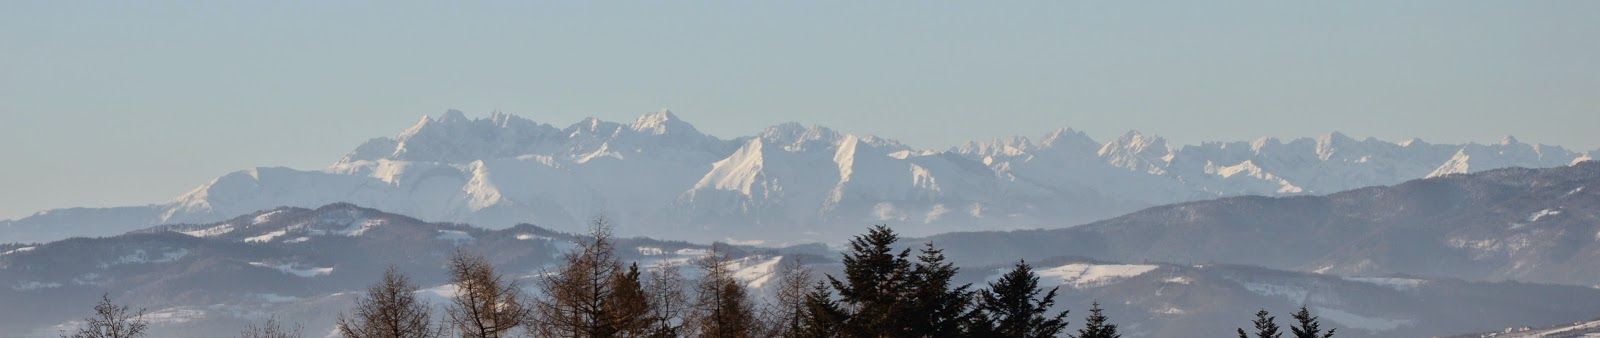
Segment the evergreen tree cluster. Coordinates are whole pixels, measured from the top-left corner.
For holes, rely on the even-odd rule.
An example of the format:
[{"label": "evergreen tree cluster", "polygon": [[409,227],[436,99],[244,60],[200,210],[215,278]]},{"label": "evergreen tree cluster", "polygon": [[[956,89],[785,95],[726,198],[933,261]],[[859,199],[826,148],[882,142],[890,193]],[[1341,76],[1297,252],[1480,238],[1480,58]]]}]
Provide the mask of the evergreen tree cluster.
[{"label": "evergreen tree cluster", "polygon": [[[1326,331],[1321,331],[1319,318],[1310,314],[1307,306],[1301,306],[1291,317],[1294,321],[1290,328],[1293,338],[1332,338],[1336,329],[1330,329]],[[1280,328],[1275,322],[1276,317],[1272,316],[1264,308],[1255,313],[1255,318],[1252,322],[1256,338],[1282,338]],[[1245,329],[1239,328],[1236,332],[1239,338],[1252,338]]]},{"label": "evergreen tree cluster", "polygon": [[[575,337],[595,338],[709,337],[864,338],[896,337],[1117,338],[1122,336],[1097,302],[1092,305],[1081,329],[1069,334],[1066,310],[1054,311],[1058,287],[1043,288],[1031,266],[1022,261],[983,289],[954,282],[958,269],[930,242],[913,254],[911,249],[894,249],[900,237],[886,226],[877,226],[851,240],[842,258],[842,275],[817,277],[797,260],[783,264],[772,301],[759,303],[735,277],[733,262],[720,245],[714,245],[711,253],[694,264],[704,276],[694,282],[686,281],[673,266],[643,270],[636,264],[625,265],[616,257],[609,227],[604,219],[595,220],[591,234],[563,257],[562,265],[538,277],[536,293],[524,293],[519,284],[496,271],[487,258],[459,250],[447,263],[455,293],[442,316],[434,316],[432,305],[416,297],[417,285],[392,267],[355,302],[354,310],[338,317],[335,333],[344,338],[443,338]],[[142,338],[148,326],[140,312],[113,304],[107,294],[85,326],[63,337]],[[286,328],[275,319],[245,328],[240,338],[302,338],[301,327]],[[1308,309],[1301,306],[1290,329],[1293,338],[1332,338],[1334,330],[1323,331]],[[1268,311],[1260,310],[1252,323],[1255,338],[1282,338],[1282,334]],[[1239,338],[1251,338],[1245,328],[1236,329]]]}]

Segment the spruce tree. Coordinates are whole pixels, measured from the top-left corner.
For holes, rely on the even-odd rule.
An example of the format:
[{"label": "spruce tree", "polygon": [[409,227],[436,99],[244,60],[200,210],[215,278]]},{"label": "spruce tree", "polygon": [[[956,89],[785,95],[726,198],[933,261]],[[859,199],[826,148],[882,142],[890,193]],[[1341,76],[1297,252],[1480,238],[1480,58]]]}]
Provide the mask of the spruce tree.
[{"label": "spruce tree", "polygon": [[1063,311],[1052,316],[1048,314],[1054,303],[1054,298],[1059,287],[1053,288],[1046,292],[1040,289],[1038,285],[1039,278],[1027,263],[1020,261],[1013,270],[1005,274],[997,281],[989,283],[989,288],[979,292],[978,303],[985,324],[977,328],[982,336],[1025,338],[1036,338],[1055,337],[1065,330],[1068,323],[1065,319],[1068,312]]},{"label": "spruce tree", "polygon": [[973,292],[968,291],[970,284],[964,284],[952,288],[952,281],[958,270],[952,263],[947,262],[941,250],[936,248],[931,242],[926,244],[919,254],[910,282],[912,286],[908,322],[908,335],[915,337],[948,337],[959,336],[969,329],[976,315],[971,310]]},{"label": "spruce tree", "polygon": [[836,289],[843,304],[848,306],[849,313],[841,329],[847,336],[866,337],[886,335],[893,336],[905,336],[909,303],[905,300],[911,295],[910,276],[913,269],[908,258],[910,249],[896,251],[893,247],[899,236],[886,226],[880,225],[874,227],[866,234],[857,236],[850,241],[850,250],[844,254],[843,260],[845,281],[841,281],[833,276],[828,276],[830,284]]},{"label": "spruce tree", "polygon": [[[1275,317],[1271,316],[1265,309],[1261,309],[1255,314],[1256,318],[1252,323],[1256,333],[1255,336],[1258,338],[1281,338],[1282,333],[1278,332],[1280,328],[1275,324]],[[1241,328],[1236,330],[1240,338],[1249,338],[1245,330]]]},{"label": "spruce tree", "polygon": [[836,300],[827,284],[819,281],[804,298],[805,311],[801,318],[801,324],[792,337],[803,338],[832,338],[841,337],[840,329],[848,315]]},{"label": "spruce tree", "polygon": [[611,322],[610,326],[616,328],[618,337],[637,337],[644,336],[649,332],[653,322],[650,315],[651,309],[651,296],[647,294],[644,285],[641,280],[642,275],[637,263],[631,263],[626,270],[620,273],[614,274],[610,284],[614,291],[605,304]]},{"label": "spruce tree", "polygon": [[1090,314],[1085,320],[1085,327],[1078,332],[1077,338],[1120,338],[1121,336],[1117,331],[1117,325],[1109,323],[1108,318],[1103,313],[1097,302],[1093,302],[1090,310]]},{"label": "spruce tree", "polygon": [[1303,305],[1292,317],[1298,323],[1295,325],[1291,325],[1290,330],[1295,338],[1332,338],[1336,329],[1330,329],[1324,333],[1320,330],[1319,318],[1310,314],[1306,306]]}]

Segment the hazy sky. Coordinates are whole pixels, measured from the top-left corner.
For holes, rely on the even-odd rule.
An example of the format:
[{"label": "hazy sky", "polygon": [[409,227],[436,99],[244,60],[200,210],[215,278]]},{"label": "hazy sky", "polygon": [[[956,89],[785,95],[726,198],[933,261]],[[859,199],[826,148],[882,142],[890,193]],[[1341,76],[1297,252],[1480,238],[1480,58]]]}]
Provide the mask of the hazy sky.
[{"label": "hazy sky", "polygon": [[47,208],[160,203],[226,172],[256,166],[324,167],[367,138],[392,135],[424,116],[456,107],[478,117],[496,109],[564,127],[587,115],[620,121],[665,107],[709,133],[724,137],[746,135],[778,122],[796,121],[897,138],[914,145],[939,149],[975,138],[1038,134],[1067,125],[1103,140],[1133,128],[1181,143],[1316,135],[1331,131],[1396,140],[1417,136],[1433,142],[1492,142],[1509,133],[1523,140],[1592,150],[1600,143],[1600,1],[1172,2],[958,2],[680,2],[462,3],[451,2],[243,1],[194,3],[4,1],[0,15],[0,220]]}]

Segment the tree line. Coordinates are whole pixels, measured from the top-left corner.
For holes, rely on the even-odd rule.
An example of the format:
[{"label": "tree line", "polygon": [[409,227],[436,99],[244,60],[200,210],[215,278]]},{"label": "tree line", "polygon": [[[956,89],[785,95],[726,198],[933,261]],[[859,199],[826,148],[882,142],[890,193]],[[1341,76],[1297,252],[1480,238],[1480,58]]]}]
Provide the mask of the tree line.
[{"label": "tree line", "polygon": [[[818,275],[795,259],[781,266],[772,299],[761,301],[736,278],[732,258],[718,245],[694,264],[701,278],[688,281],[674,265],[641,268],[637,263],[624,264],[616,255],[611,231],[603,221],[596,221],[589,236],[580,238],[575,249],[563,254],[560,265],[535,277],[536,292],[526,293],[518,283],[495,269],[486,257],[458,250],[447,262],[451,284],[456,290],[440,316],[434,313],[435,307],[416,296],[420,287],[393,267],[354,301],[354,307],[337,317],[335,333],[348,338],[475,338],[542,337],[627,338],[682,337],[741,338],[752,337],[837,338],[919,337],[1118,338],[1121,334],[1096,301],[1079,329],[1069,332],[1068,310],[1054,311],[1058,287],[1039,286],[1039,277],[1024,260],[982,289],[953,281],[958,271],[931,242],[916,250],[894,248],[900,237],[886,226],[876,226],[852,239],[843,255],[841,275]],[[113,304],[106,295],[88,320],[66,338],[141,338],[148,327],[142,312]],[[302,338],[301,326],[287,326],[274,318],[245,328],[241,338]],[[1294,338],[1332,338],[1333,330],[1321,331],[1317,319],[1302,306],[1291,329]],[[1272,316],[1262,309],[1252,324],[1258,338],[1282,338]],[[1242,327],[1236,331],[1240,338],[1250,338]]]}]

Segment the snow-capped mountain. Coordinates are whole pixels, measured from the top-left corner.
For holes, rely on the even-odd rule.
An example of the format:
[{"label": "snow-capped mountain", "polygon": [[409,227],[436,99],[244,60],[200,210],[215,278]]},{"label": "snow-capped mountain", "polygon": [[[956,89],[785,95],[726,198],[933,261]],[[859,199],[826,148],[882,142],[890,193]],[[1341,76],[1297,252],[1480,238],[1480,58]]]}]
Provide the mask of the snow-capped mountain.
[{"label": "snow-capped mountain", "polygon": [[282,206],[312,207],[340,201],[393,211],[428,220],[462,222],[497,228],[525,222],[576,230],[584,220],[603,213],[618,221],[621,233],[682,239],[835,240],[864,224],[891,223],[913,235],[947,231],[1070,226],[1161,204],[1240,195],[1276,196],[1326,193],[1421,178],[1507,167],[1553,167],[1595,157],[1554,146],[1525,144],[1510,138],[1491,144],[1431,144],[1418,140],[1394,143],[1373,139],[1355,140],[1338,133],[1312,138],[1174,145],[1157,136],[1132,132],[1102,143],[1078,131],[1060,128],[1037,139],[1017,137],[970,143],[943,151],[917,148],[889,139],[791,123],[769,127],[756,135],[724,139],[705,134],[667,110],[646,114],[626,124],[590,118],[562,128],[503,113],[472,119],[453,109],[438,117],[425,117],[396,136],[368,140],[326,168],[312,171],[268,166],[225,174],[167,203],[119,208],[48,210],[23,219],[0,221],[0,242],[44,241],[75,236],[105,236],[156,224],[213,222],[235,215]]}]

